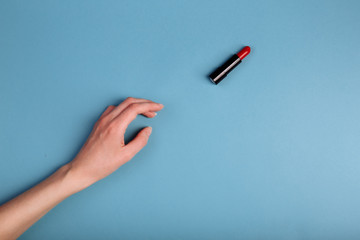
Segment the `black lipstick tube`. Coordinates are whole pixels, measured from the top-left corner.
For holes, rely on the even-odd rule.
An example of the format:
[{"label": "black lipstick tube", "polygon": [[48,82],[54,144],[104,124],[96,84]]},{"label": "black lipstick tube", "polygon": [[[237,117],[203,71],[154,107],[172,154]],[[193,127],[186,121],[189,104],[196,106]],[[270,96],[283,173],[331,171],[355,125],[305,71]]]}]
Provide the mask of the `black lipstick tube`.
[{"label": "black lipstick tube", "polygon": [[213,72],[209,75],[210,80],[215,84],[217,84],[223,80],[227,75],[229,73],[239,64],[241,63],[241,59],[237,56],[239,55],[234,54],[231,58],[227,60],[224,64],[219,67]]},{"label": "black lipstick tube", "polygon": [[251,50],[249,46],[246,46],[240,51],[236,54],[235,54],[222,65],[209,75],[210,80],[215,84],[217,84],[223,80],[236,66],[240,64],[245,57],[249,54]]}]

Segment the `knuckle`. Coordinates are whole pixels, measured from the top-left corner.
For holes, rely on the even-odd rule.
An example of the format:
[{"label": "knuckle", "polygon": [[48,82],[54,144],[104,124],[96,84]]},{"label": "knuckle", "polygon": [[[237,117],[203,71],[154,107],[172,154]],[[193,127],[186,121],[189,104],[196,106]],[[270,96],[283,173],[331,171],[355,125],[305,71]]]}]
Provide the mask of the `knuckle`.
[{"label": "knuckle", "polygon": [[123,154],[124,159],[127,161],[131,160],[132,157],[133,159],[134,154],[132,152],[128,151],[124,151]]},{"label": "knuckle", "polygon": [[132,103],[131,105],[130,103],[129,110],[131,111],[135,111],[139,108],[140,104],[138,103]]},{"label": "knuckle", "polygon": [[131,97],[127,97],[125,100],[125,102],[129,103],[134,102],[135,98]]},{"label": "knuckle", "polygon": [[99,119],[96,124],[98,126],[104,126],[105,125],[107,121],[105,117],[103,117]]},{"label": "knuckle", "polygon": [[110,125],[109,123],[106,129],[107,134],[110,134],[111,135],[116,133],[118,129],[118,127],[116,123],[115,122],[111,122]]}]

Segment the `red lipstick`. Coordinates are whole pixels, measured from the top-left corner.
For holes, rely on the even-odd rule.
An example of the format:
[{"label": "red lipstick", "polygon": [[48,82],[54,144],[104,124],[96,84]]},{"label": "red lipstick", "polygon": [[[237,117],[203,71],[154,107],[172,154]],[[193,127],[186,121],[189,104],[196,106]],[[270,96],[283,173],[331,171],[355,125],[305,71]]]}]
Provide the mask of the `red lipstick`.
[{"label": "red lipstick", "polygon": [[247,46],[242,49],[236,54],[235,54],[222,65],[215,70],[214,72],[209,75],[210,80],[214,83],[217,84],[224,79],[227,75],[229,73],[239,64],[240,64],[245,57],[249,54],[251,50],[249,46]]}]

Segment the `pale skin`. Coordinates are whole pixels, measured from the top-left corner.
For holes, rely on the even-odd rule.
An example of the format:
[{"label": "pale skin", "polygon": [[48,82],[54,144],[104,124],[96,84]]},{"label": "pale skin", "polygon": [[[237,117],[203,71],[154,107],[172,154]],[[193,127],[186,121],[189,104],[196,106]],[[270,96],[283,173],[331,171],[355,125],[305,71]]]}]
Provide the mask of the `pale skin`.
[{"label": "pale skin", "polygon": [[109,175],[115,171],[121,166],[133,158],[146,144],[152,131],[151,127],[143,128],[132,141],[125,145],[124,136],[127,126],[140,114],[152,118],[156,116],[156,112],[160,111],[163,107],[163,105],[149,100],[136,98],[128,98],[118,106],[109,106],[103,113],[95,124],[93,129],[85,144],[75,158],[70,162],[61,167],[53,174],[39,184],[4,204],[0,208],[0,239],[16,239],[44,215],[62,201],[68,197],[86,188]]}]

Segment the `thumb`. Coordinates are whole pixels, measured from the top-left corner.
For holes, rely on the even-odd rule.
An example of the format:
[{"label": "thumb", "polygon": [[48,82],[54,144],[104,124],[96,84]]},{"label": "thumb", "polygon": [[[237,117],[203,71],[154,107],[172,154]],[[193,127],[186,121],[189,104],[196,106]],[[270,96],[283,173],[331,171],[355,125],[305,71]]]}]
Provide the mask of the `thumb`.
[{"label": "thumb", "polygon": [[150,134],[151,136],[152,128],[150,127],[145,127],[140,131],[132,141],[127,144],[125,148],[128,154],[127,154],[129,157],[128,161],[132,158],[144,147],[145,147],[148,141]]}]

